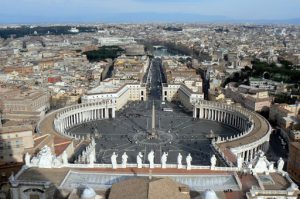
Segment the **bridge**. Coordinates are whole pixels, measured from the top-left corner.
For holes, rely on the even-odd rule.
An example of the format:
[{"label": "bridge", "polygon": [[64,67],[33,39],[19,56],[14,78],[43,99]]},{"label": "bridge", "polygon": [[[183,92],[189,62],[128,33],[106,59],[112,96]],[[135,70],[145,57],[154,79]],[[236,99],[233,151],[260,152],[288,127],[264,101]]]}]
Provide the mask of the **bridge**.
[{"label": "bridge", "polygon": [[154,56],[154,58],[160,58],[164,57],[171,58],[179,59],[180,58],[186,59],[189,58],[193,58],[191,56],[181,55],[169,55],[167,56]]},{"label": "bridge", "polygon": [[165,48],[165,46],[157,45],[155,46],[153,46],[153,48],[158,49]]}]

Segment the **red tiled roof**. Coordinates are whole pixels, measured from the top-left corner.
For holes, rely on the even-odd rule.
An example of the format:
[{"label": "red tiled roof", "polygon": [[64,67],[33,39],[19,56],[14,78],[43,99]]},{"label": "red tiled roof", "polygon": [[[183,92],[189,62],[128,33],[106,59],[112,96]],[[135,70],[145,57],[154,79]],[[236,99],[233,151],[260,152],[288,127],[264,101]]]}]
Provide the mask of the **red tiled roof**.
[{"label": "red tiled roof", "polygon": [[58,156],[64,152],[62,151],[65,151],[68,146],[73,142],[70,141],[68,141],[66,142],[54,145],[55,154]]}]

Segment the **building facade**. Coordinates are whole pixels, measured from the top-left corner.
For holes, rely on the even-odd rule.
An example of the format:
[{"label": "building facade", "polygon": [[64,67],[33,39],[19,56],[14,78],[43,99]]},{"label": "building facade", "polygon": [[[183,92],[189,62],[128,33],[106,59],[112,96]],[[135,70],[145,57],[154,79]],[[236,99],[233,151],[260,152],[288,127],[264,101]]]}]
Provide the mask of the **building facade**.
[{"label": "building facade", "polygon": [[298,142],[291,142],[289,145],[289,154],[287,166],[287,170],[289,174],[292,178],[294,180],[298,183],[300,183],[300,143]]},{"label": "building facade", "polygon": [[39,90],[26,90],[24,91],[13,92],[6,91],[0,98],[2,104],[4,117],[7,119],[11,119],[13,120],[18,119],[20,120],[28,118],[37,117],[38,119],[43,116],[50,107],[50,93]]},{"label": "building facade", "polygon": [[34,144],[33,135],[33,130],[32,126],[26,125],[24,126],[14,126],[2,127],[0,130],[0,162],[8,163],[15,162],[23,162],[23,157],[26,149],[33,148]]},{"label": "building facade", "polygon": [[115,109],[118,110],[122,108],[128,101],[146,101],[147,99],[147,90],[145,85],[137,82],[124,81],[115,79],[108,79],[102,82],[101,82],[100,86],[97,87],[89,91],[84,95],[81,97],[82,103],[91,103],[100,102],[104,100],[108,100],[112,101],[115,105]]}]

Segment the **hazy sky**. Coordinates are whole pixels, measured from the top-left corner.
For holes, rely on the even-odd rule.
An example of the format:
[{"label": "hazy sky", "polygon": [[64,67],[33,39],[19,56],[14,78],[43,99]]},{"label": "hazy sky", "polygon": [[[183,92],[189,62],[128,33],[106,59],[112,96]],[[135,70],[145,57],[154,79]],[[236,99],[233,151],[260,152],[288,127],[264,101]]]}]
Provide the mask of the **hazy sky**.
[{"label": "hazy sky", "polygon": [[269,20],[280,19],[300,18],[300,0],[0,0],[1,4],[0,9],[0,23],[21,22],[62,22],[89,21],[94,22],[98,20],[105,20],[122,21],[122,18],[117,19],[123,15],[130,16],[139,16],[147,18],[147,16],[155,14],[160,15],[165,15],[177,17],[181,15],[187,15],[215,16],[236,20],[246,19],[251,20],[265,19]]}]

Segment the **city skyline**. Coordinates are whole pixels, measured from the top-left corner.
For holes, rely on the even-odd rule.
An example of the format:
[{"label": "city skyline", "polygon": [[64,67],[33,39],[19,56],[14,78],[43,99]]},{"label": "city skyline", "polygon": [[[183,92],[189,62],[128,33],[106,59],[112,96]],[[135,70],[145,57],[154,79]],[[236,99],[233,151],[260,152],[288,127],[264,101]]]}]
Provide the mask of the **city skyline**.
[{"label": "city skyline", "polygon": [[185,1],[181,0],[148,1],[144,0],[106,0],[102,1],[94,0],[83,1],[75,0],[64,0],[60,1],[56,0],[52,1],[48,0],[44,1],[30,0],[12,0],[3,2],[0,10],[0,23],[4,24],[13,23],[85,23],[106,22],[121,23],[128,22],[133,23],[156,22],[204,22],[239,23],[243,22],[258,23],[285,23],[300,24],[300,15],[297,9],[300,5],[300,1],[292,0],[285,1],[281,0],[270,1],[272,0],[260,1],[256,0],[252,1],[224,0],[214,0],[210,1],[204,0],[189,0]]}]

